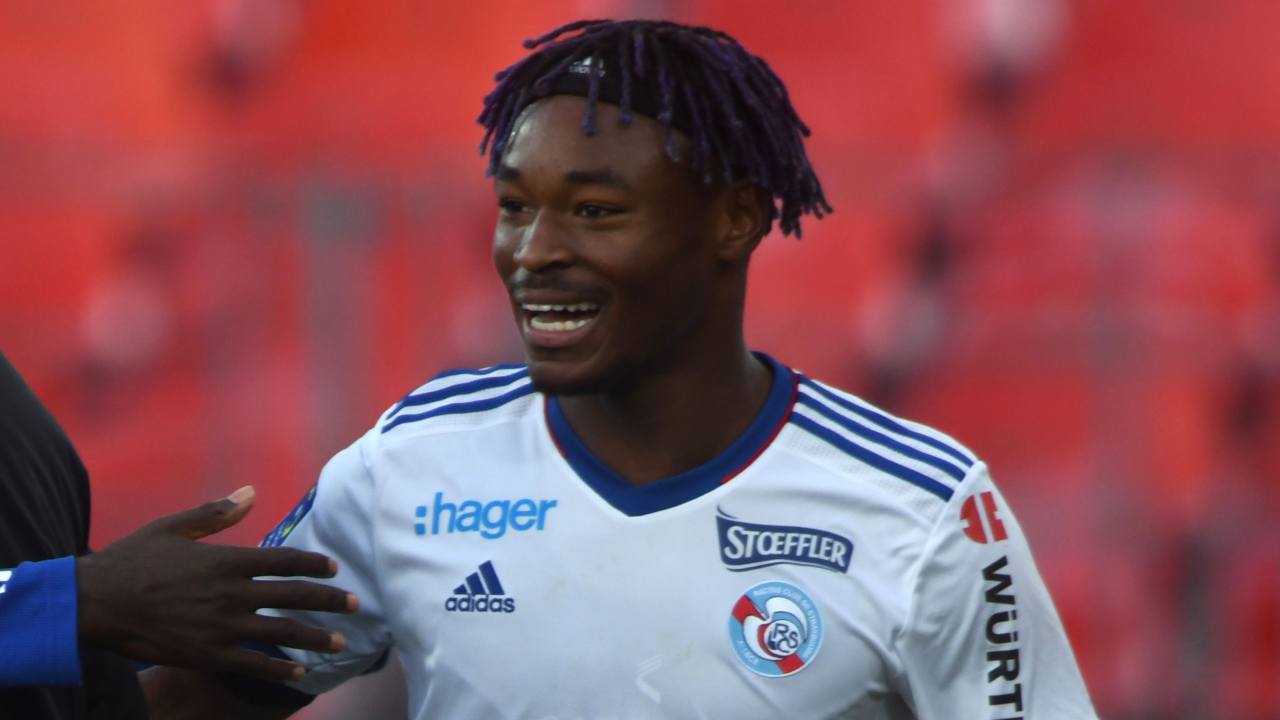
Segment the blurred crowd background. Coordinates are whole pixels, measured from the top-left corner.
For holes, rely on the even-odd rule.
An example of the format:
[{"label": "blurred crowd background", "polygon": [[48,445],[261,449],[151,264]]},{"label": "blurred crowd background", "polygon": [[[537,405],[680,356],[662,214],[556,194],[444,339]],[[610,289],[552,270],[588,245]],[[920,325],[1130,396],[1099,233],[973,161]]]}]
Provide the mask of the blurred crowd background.
[{"label": "blurred crowd background", "polygon": [[[808,148],[837,213],[806,225],[803,239],[768,237],[755,258],[748,308],[749,339],[792,365],[957,436],[987,460],[1028,534],[1104,718],[1280,718],[1280,158],[1280,3],[1269,0],[579,0],[516,2],[493,0],[0,0],[0,346],[63,421],[93,475],[95,545],[103,546],[151,518],[255,483],[260,507],[228,539],[255,543],[311,484],[325,459],[369,428],[381,411],[440,369],[518,359],[517,335],[487,254],[496,207],[478,155],[475,119],[494,72],[522,56],[519,41],[581,16],[660,16],[725,29],[774,66],[814,134]],[[319,700],[306,718],[396,716],[404,697],[394,667]]]}]

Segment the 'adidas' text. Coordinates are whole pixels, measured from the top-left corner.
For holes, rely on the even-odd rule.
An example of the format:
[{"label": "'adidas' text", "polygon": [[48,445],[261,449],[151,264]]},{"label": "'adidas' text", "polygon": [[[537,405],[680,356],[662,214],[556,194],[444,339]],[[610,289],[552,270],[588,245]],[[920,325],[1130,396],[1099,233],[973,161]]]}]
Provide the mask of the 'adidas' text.
[{"label": "'adidas' text", "polygon": [[453,594],[445,602],[445,609],[450,612],[511,613],[516,610],[515,599],[507,596],[503,587],[491,562],[487,561],[480,565],[478,570],[468,575],[464,583],[455,588]]}]

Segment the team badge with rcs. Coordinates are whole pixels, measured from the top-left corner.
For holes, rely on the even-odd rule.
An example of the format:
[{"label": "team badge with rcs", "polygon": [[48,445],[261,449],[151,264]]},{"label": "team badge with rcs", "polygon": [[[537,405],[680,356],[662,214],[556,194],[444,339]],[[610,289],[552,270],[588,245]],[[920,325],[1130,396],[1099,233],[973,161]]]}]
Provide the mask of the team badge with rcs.
[{"label": "team badge with rcs", "polygon": [[817,606],[803,590],[786,582],[774,581],[753,585],[734,603],[728,623],[731,644],[740,661],[752,672],[767,677],[782,677],[797,673],[813,661],[821,646],[824,631],[822,619]]},{"label": "team badge with rcs", "polygon": [[853,543],[843,536],[827,531],[804,527],[748,523],[736,519],[721,510],[716,517],[721,557],[727,569],[734,571],[743,571],[780,564],[795,564],[825,568],[838,573],[847,573],[852,556]]}]

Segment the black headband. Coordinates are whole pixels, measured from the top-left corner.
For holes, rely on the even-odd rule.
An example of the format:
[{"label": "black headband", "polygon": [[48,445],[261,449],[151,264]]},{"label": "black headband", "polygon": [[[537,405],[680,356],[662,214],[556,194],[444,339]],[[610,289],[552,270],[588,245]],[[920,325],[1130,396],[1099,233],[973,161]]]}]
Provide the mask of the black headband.
[{"label": "black headband", "polygon": [[[540,94],[534,93],[526,105],[551,95],[571,95],[586,98],[590,97],[590,74],[595,72],[597,81],[597,101],[622,106],[623,80],[616,57],[605,58],[598,54],[573,63],[551,83],[548,92]],[[633,71],[630,81],[630,111],[659,121],[663,106],[661,90],[652,71],[642,78],[636,76]],[[671,127],[689,135],[692,124],[684,104],[676,102],[673,89]]]}]

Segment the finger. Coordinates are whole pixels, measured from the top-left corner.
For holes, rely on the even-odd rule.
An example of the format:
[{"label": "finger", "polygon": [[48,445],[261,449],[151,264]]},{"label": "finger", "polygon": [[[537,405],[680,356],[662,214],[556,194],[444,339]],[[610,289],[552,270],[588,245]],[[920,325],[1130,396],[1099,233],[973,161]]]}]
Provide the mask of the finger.
[{"label": "finger", "polygon": [[339,613],[352,613],[358,608],[358,601],[355,595],[339,588],[306,581],[273,581],[259,580],[252,583],[253,608],[270,608],[317,611]]},{"label": "finger", "polygon": [[264,576],[330,578],[337,574],[337,564],[325,555],[293,548],[276,548],[228,548],[228,555],[232,558],[231,562],[248,577]]},{"label": "finger", "polygon": [[274,682],[297,681],[305,676],[305,668],[297,662],[272,657],[262,653],[236,648],[227,650],[210,659],[210,670],[240,674]]},{"label": "finger", "polygon": [[206,503],[194,508],[162,517],[153,522],[152,526],[177,535],[191,539],[198,539],[218,532],[234,525],[245,517],[255,500],[255,492],[251,486],[245,486],[223,499]]},{"label": "finger", "polygon": [[240,625],[241,641],[247,640],[271,643],[278,647],[287,647],[324,653],[338,652],[345,648],[345,639],[341,633],[310,626],[289,619],[259,615],[255,615]]}]

